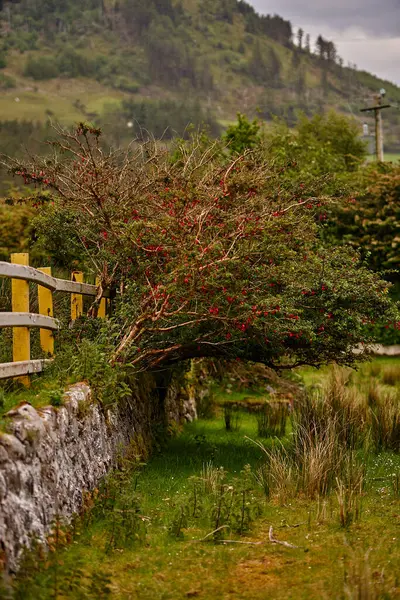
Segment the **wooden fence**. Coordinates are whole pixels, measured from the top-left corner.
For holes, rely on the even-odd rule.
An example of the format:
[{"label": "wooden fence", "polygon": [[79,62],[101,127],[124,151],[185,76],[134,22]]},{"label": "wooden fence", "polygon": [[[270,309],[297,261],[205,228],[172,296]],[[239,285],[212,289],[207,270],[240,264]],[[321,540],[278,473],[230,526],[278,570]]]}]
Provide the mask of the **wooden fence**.
[{"label": "wooden fence", "polygon": [[[54,353],[54,343],[53,332],[60,328],[60,323],[53,315],[53,292],[65,292],[71,294],[71,320],[73,321],[83,314],[83,296],[97,297],[97,287],[83,282],[83,272],[72,272],[71,280],[57,279],[51,275],[51,268],[47,267],[36,269],[29,266],[29,255],[25,253],[11,254],[11,263],[0,261],[0,277],[12,278],[11,292],[12,306],[12,312],[0,312],[0,328],[13,327],[13,363],[0,363],[0,379],[17,377],[25,385],[29,385],[29,375],[42,371],[46,363]],[[40,347],[49,359],[43,359],[31,360],[30,339],[30,332],[31,328],[40,328]],[[29,290],[29,283],[38,284],[38,300],[39,314],[30,313]],[[106,299],[109,295],[106,291],[99,304],[98,317],[106,318]]]}]

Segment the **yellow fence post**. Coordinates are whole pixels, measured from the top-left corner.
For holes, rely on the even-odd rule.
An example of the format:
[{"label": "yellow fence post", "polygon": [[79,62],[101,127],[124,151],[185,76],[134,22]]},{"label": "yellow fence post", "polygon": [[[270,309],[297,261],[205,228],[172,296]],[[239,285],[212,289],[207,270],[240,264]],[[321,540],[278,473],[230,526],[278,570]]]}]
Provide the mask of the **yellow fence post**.
[{"label": "yellow fence post", "polygon": [[[106,317],[106,300],[105,298],[101,298],[99,306],[97,316],[99,318],[105,319]],[[100,282],[100,278],[98,277],[96,277],[96,286],[99,286]]]},{"label": "yellow fence post", "polygon": [[[52,291],[42,286],[38,285],[38,295],[39,313],[49,317],[53,317],[53,300]],[[48,355],[54,355],[54,337],[52,331],[44,329],[40,329],[40,341],[41,349]],[[51,276],[51,267],[44,267],[37,270]]]},{"label": "yellow fence post", "polygon": [[[83,297],[81,294],[77,294],[73,293],[71,296],[71,320],[74,321],[78,318],[83,315]],[[71,280],[79,283],[83,283],[83,272],[74,271],[72,274]]]},{"label": "yellow fence post", "polygon": [[[29,328],[25,327],[13,328],[13,362],[30,361],[30,333]],[[12,279],[12,311],[29,313],[29,285],[28,281]],[[11,263],[29,266],[29,253],[16,253],[11,255]],[[30,384],[29,376],[21,376],[16,379],[28,388]]]}]

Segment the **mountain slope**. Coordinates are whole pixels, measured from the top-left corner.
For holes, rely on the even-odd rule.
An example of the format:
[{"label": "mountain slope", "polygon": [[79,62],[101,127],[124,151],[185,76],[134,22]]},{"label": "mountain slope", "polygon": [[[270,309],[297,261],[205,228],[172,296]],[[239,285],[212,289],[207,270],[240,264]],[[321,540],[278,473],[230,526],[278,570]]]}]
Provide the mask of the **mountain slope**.
[{"label": "mountain slope", "polygon": [[[1,149],[7,151],[8,139],[15,145],[15,132],[22,120],[43,123],[37,129],[37,137],[49,118],[69,124],[79,119],[90,119],[101,125],[116,143],[122,143],[140,125],[159,135],[169,136],[175,131],[182,132],[189,121],[207,121],[213,131],[235,117],[237,110],[269,119],[275,114],[293,123],[298,109],[310,114],[330,107],[359,116],[359,108],[371,100],[372,93],[385,86],[390,100],[400,103],[400,89],[369,74],[345,67],[336,54],[334,45],[322,39],[318,47],[319,56],[312,53],[306,41],[301,49],[292,42],[292,24],[280,17],[261,17],[245,2],[238,0],[79,0],[0,0],[0,102],[2,138]],[[400,114],[393,109],[385,114],[389,147],[396,151],[400,130]],[[3,122],[15,119],[20,122],[11,136]]]}]

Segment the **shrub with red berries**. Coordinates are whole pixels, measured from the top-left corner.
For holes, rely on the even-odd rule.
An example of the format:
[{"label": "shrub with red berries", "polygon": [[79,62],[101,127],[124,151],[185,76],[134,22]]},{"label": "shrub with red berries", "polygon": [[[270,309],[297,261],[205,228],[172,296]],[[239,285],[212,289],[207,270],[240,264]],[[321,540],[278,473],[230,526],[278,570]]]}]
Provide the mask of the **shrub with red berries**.
[{"label": "shrub with red berries", "polygon": [[58,227],[57,239],[62,238],[62,218],[56,219],[51,227],[49,215],[67,215],[69,233],[82,249],[81,255],[87,270],[101,277],[101,286],[114,290],[113,315],[107,325],[116,343],[112,359],[128,363],[138,369],[147,369],[198,356],[233,358],[261,362],[274,368],[305,364],[320,365],[334,360],[342,364],[352,364],[357,358],[352,350],[357,344],[370,342],[364,323],[383,316],[389,321],[400,320],[388,298],[387,284],[361,265],[356,252],[342,247],[325,248],[320,240],[318,220],[314,217],[331,201],[321,195],[323,180],[300,186],[284,177],[283,167],[266,162],[261,150],[249,151],[233,159],[218,146],[193,139],[172,155],[155,143],[133,145],[128,152],[106,152],[100,145],[99,132],[81,124],[76,133],[61,132],[53,158],[39,159],[32,165],[15,164],[13,168],[27,181],[50,191],[53,203],[39,209],[46,224],[41,235],[55,236],[51,228]]}]

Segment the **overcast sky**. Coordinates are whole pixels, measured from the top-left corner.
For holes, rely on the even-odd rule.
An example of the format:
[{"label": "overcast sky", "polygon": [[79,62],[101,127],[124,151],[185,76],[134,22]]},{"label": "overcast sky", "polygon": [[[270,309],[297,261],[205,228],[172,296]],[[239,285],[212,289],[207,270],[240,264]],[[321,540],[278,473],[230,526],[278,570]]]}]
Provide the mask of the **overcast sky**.
[{"label": "overcast sky", "polygon": [[400,84],[400,0],[256,0],[248,0],[260,13],[271,14],[277,14],[291,21],[295,32],[301,27],[315,39],[318,34],[335,42],[338,48],[339,54],[347,62],[356,63],[359,69],[365,69],[385,79]]}]

